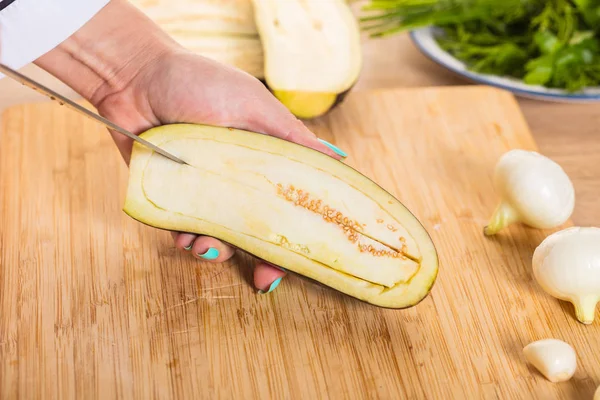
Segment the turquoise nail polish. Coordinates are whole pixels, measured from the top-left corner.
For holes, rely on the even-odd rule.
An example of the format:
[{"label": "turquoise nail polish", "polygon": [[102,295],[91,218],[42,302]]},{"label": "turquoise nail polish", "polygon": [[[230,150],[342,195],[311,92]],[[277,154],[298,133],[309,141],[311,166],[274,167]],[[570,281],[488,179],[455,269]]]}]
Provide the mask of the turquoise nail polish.
[{"label": "turquoise nail polish", "polygon": [[337,154],[343,157],[347,157],[347,153],[346,153],[338,147],[322,139],[318,139],[319,141],[327,146]]},{"label": "turquoise nail polish", "polygon": [[282,280],[282,277],[281,277],[277,279],[270,285],[268,292],[265,292],[261,290],[260,289],[259,294],[269,293],[273,291],[279,285]]},{"label": "turquoise nail polish", "polygon": [[207,260],[212,260],[216,259],[219,255],[219,251],[215,248],[210,247],[204,254],[197,254],[201,257]]},{"label": "turquoise nail polish", "polygon": [[193,243],[192,243],[188,246],[183,248],[186,250],[187,251],[188,251],[192,249],[193,245]]}]

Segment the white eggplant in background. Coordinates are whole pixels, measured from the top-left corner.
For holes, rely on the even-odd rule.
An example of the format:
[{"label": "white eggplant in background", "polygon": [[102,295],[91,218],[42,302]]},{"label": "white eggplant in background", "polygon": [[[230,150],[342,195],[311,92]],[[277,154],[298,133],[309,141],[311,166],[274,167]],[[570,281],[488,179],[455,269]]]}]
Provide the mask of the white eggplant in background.
[{"label": "white eggplant in background", "polygon": [[358,22],[347,2],[343,0],[304,1],[300,0],[252,0],[256,24],[263,45],[264,59],[264,81],[275,96],[299,118],[310,119],[325,114],[338,104],[357,81],[362,68],[362,51]]}]

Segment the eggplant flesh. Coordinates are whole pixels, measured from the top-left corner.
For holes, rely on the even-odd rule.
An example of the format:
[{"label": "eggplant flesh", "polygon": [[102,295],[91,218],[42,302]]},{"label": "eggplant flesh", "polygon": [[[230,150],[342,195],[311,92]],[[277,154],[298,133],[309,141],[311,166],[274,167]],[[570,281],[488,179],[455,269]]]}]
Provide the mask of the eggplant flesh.
[{"label": "eggplant flesh", "polygon": [[414,215],[389,193],[353,168],[318,151],[271,136],[234,129],[192,124],[175,124],[152,128],[140,136],[186,161],[189,165],[176,163],[137,143],[133,147],[124,211],[135,220],[160,229],[189,232],[216,237],[255,256],[316,281],[348,295],[381,307],[404,308],[417,304],[429,293],[437,275],[438,261],[436,250],[429,235]]},{"label": "eggplant flesh", "polygon": [[264,80],[275,96],[293,113],[299,118],[308,119],[315,118],[325,114],[340,102],[340,98],[352,88],[358,79],[362,68],[362,55],[359,26],[348,4],[343,0],[321,0],[317,1],[297,0],[252,0],[256,27],[261,40],[264,54]]}]

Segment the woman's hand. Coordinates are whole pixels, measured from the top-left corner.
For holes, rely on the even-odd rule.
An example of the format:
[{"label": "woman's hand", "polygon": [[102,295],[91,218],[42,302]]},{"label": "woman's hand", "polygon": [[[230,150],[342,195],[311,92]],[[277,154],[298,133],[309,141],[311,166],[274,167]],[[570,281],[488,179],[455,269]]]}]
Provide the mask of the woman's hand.
[{"label": "woman's hand", "polygon": [[[181,122],[202,123],[239,128],[276,136],[336,155],[316,137],[280,103],[273,97],[263,84],[253,77],[198,56],[181,51],[176,51],[162,57],[150,65],[147,71],[139,74],[124,91],[107,97],[97,105],[99,112],[108,119],[136,133],[161,124]],[[225,243],[212,237],[183,233],[173,233],[176,248],[189,251],[196,257],[215,262],[226,261],[234,255],[234,249]],[[254,278],[256,287],[264,291],[276,286],[286,272],[262,262],[255,265]],[[118,133],[111,133],[125,160],[129,160],[132,144],[132,140]]]},{"label": "woman's hand", "polygon": [[[249,130],[278,137],[316,149],[339,159],[340,155],[321,141],[296,118],[255,78],[243,72],[190,53],[177,45],[136,9],[123,0],[114,0],[78,32],[56,49],[39,59],[36,63],[68,84],[96,107],[100,114],[131,132],[138,134],[154,126],[171,123],[201,123]],[[218,239],[186,233],[173,233],[176,247],[186,251],[203,260],[222,263],[233,256],[235,249]],[[254,271],[254,285],[261,291],[273,290],[285,274],[281,269],[260,261]],[[129,162],[132,140],[116,132],[111,133],[125,161]]]}]

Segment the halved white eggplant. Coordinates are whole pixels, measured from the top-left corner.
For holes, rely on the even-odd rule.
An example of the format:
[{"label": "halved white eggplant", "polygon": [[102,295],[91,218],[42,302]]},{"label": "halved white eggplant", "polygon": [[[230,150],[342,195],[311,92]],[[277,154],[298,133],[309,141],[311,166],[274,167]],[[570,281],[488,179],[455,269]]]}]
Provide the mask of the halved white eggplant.
[{"label": "halved white eggplant", "polygon": [[430,291],[438,272],[438,258],[433,242],[417,218],[389,193],[353,168],[322,153],[294,143],[266,135],[234,129],[188,124],[175,124],[154,128],[144,133],[142,137],[185,160],[189,165],[178,164],[138,144],[134,143],[130,166],[130,175],[124,209],[127,214],[139,221],[161,229],[190,232],[216,237],[260,258],[364,301],[384,307],[401,308],[417,305]]},{"label": "halved white eggplant", "polygon": [[252,0],[256,25],[264,51],[264,80],[274,95],[298,117],[306,119],[322,116],[338,103],[346,92],[351,89],[359,77],[362,67],[362,56],[359,26],[348,4],[343,0]]}]

